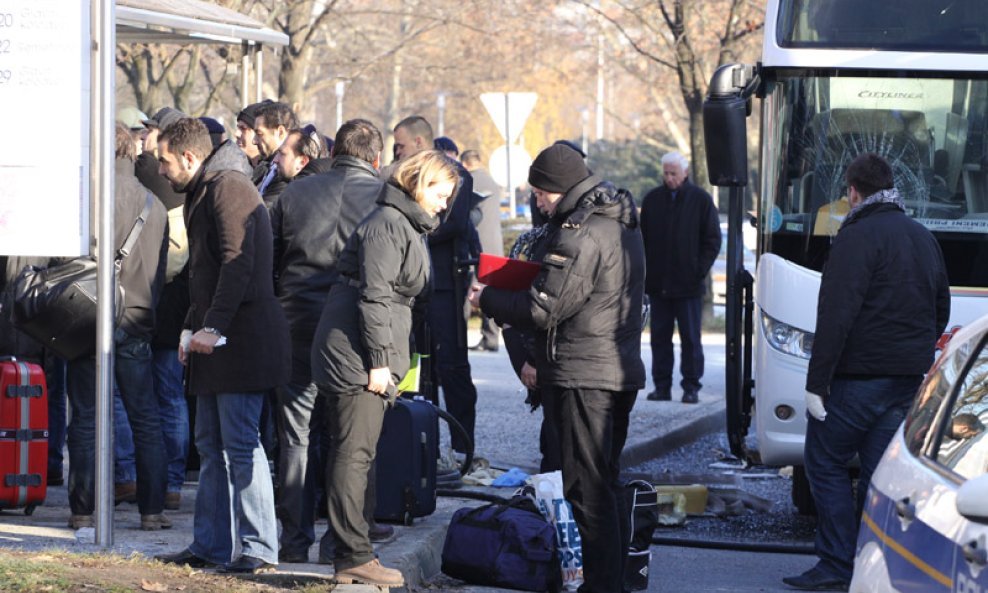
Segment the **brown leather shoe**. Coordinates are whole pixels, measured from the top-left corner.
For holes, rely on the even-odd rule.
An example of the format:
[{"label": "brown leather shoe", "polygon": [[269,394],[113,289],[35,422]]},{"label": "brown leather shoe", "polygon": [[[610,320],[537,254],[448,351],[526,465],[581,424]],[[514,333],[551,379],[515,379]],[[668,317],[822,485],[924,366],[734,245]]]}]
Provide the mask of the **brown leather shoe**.
[{"label": "brown leather shoe", "polygon": [[179,510],[181,502],[181,492],[166,492],[164,500],[164,510]]},{"label": "brown leather shoe", "polygon": [[136,482],[125,482],[121,483],[115,484],[114,489],[114,498],[115,504],[119,504],[123,502],[132,503],[137,503],[137,487]]},{"label": "brown leather shoe", "polygon": [[338,584],[363,584],[384,587],[404,587],[404,580],[400,571],[384,567],[377,558],[364,564],[337,572],[334,577],[334,581]]},{"label": "brown leather shoe", "polygon": [[141,530],[148,531],[154,531],[164,529],[170,529],[172,525],[171,521],[163,514],[152,514],[148,515],[141,515]]}]

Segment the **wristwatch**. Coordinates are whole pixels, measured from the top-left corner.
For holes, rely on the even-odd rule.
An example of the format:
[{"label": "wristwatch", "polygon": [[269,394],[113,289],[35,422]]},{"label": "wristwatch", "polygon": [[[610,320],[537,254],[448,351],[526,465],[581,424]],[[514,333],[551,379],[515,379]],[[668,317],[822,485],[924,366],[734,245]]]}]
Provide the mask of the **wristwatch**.
[{"label": "wristwatch", "polygon": [[220,330],[217,329],[212,327],[203,327],[202,330],[203,331],[209,334],[220,336],[222,335],[220,331]]}]

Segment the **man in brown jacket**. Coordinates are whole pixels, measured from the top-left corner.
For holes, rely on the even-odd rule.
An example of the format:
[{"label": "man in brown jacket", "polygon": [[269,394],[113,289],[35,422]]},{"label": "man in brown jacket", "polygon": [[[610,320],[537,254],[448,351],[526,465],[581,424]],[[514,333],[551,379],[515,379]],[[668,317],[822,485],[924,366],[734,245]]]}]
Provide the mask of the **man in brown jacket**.
[{"label": "man in brown jacket", "polygon": [[[277,564],[277,530],[270,473],[258,434],[263,393],[288,381],[290,370],[290,351],[287,323],[273,290],[271,225],[266,208],[246,173],[249,169],[245,155],[230,142],[213,150],[205,125],[194,119],[182,119],[163,132],[159,140],[160,171],[178,191],[186,192],[185,217],[189,243],[189,279],[191,304],[179,349],[179,358],[188,368],[188,390],[197,396],[195,441],[201,457],[200,481],[196,502],[193,543],[181,552],[160,558],[164,561],[193,566],[224,565],[227,572],[265,572]],[[233,558],[238,542],[242,555]]]}]

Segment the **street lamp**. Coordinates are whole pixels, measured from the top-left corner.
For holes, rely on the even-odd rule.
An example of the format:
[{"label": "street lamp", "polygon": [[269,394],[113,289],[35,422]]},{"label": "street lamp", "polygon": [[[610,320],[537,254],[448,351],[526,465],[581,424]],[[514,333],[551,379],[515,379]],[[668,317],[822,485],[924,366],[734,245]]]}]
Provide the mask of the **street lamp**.
[{"label": "street lamp", "polygon": [[446,97],[444,93],[440,92],[437,96],[438,124],[438,136],[444,136],[444,121],[446,102]]},{"label": "street lamp", "polygon": [[343,126],[343,100],[345,92],[345,82],[344,80],[337,81],[335,86],[336,104],[336,129],[337,131]]}]

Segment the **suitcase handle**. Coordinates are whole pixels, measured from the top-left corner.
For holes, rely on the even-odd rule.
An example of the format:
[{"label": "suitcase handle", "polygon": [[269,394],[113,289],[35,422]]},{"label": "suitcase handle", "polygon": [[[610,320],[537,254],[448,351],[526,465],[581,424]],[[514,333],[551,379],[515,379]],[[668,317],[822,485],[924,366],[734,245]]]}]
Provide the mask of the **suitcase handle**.
[{"label": "suitcase handle", "polygon": [[9,398],[30,398],[43,396],[44,392],[44,388],[40,385],[8,385],[5,395]]},{"label": "suitcase handle", "polygon": [[40,474],[6,474],[4,478],[4,484],[8,487],[38,487],[42,485],[42,479]]}]

